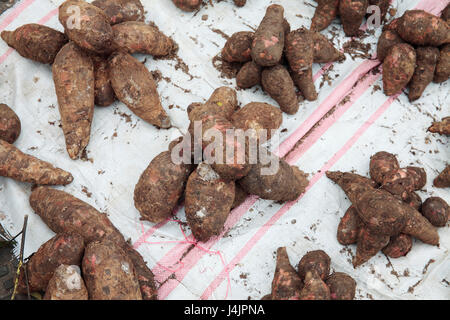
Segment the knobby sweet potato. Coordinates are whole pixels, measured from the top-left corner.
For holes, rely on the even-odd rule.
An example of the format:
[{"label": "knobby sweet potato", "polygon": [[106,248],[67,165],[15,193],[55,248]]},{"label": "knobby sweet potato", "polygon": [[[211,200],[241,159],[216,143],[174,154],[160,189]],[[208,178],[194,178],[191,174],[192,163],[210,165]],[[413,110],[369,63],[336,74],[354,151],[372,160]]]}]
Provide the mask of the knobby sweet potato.
[{"label": "knobby sweet potato", "polygon": [[284,66],[280,65],[273,66],[275,67],[266,68],[262,71],[261,78],[261,83],[264,91],[270,95],[279,105],[282,111],[288,114],[294,114],[298,111],[299,105],[297,96],[295,90],[294,83],[288,71]]},{"label": "knobby sweet potato", "polygon": [[276,130],[281,126],[282,120],[282,113],[279,108],[266,103],[255,102],[251,102],[234,113],[232,117],[232,122],[235,128],[241,129],[245,131],[250,129],[254,130],[255,138],[256,139],[263,142],[271,138],[271,130]]},{"label": "knobby sweet potato", "polygon": [[20,134],[21,130],[21,123],[19,118],[15,112],[6,104],[0,104],[0,139],[12,144],[16,141]]},{"label": "knobby sweet potato", "polygon": [[52,278],[51,278],[45,291],[44,300],[88,300],[88,292],[82,278],[80,269],[78,265],[68,265],[62,264],[56,269]]},{"label": "knobby sweet potato", "polygon": [[[309,182],[306,174],[295,166],[291,166],[285,161],[277,157],[273,154],[269,153],[268,156],[267,163],[262,164],[259,160],[257,164],[252,164],[250,172],[243,178],[238,181],[240,187],[249,194],[256,195],[263,199],[285,202],[286,201],[292,201],[298,198],[305,190]],[[272,170],[271,164],[275,164],[278,160],[278,167],[276,172],[271,172]]]},{"label": "knobby sweet potato", "polygon": [[174,51],[177,47],[172,39],[163,34],[157,27],[138,21],[127,21],[114,25],[112,28],[114,45],[121,49],[125,50],[131,54],[136,53],[142,53],[151,55],[157,57],[165,56]]},{"label": "knobby sweet potato", "polygon": [[382,184],[388,174],[401,168],[395,155],[384,151],[380,151],[371,156],[369,168],[370,172],[370,178],[378,184]]},{"label": "knobby sweet potato", "polygon": [[338,227],[337,234],[337,241],[343,245],[355,244],[357,241],[359,233],[362,223],[361,219],[360,219],[356,209],[354,206],[350,206],[343,217],[341,219]]},{"label": "knobby sweet potato", "polygon": [[224,181],[207,163],[201,163],[194,172],[190,175],[186,185],[185,200],[185,204],[186,218],[194,236],[198,240],[203,242],[207,241],[212,237],[219,234],[223,229],[226,220],[234,202],[235,192],[235,181]]},{"label": "knobby sweet potato", "polygon": [[402,233],[398,235],[390,238],[389,244],[384,248],[382,250],[383,253],[392,258],[398,258],[404,256],[411,250],[412,246],[412,237],[409,235]]},{"label": "knobby sweet potato", "polygon": [[361,265],[377,254],[381,250],[388,245],[390,239],[389,235],[385,235],[377,233],[371,232],[367,227],[361,227],[358,237],[356,255],[352,261],[355,268]]},{"label": "knobby sweet potato", "polygon": [[358,35],[360,27],[364,18],[365,17],[368,5],[368,0],[340,0],[339,5],[339,13],[342,23],[344,31],[347,36],[354,36]]},{"label": "knobby sweet potato", "polygon": [[82,261],[82,266],[83,274],[87,289],[89,293],[89,298],[93,300],[142,300],[142,296],[140,290],[137,275],[133,263],[122,249],[116,243],[105,240],[103,241],[95,241],[88,244]]},{"label": "knobby sweet potato", "polygon": [[377,59],[382,62],[383,62],[388,53],[389,49],[393,46],[397,44],[404,43],[403,39],[399,36],[397,32],[393,30],[387,30],[383,31],[378,40],[377,47]]},{"label": "knobby sweet potato", "polygon": [[109,67],[111,80],[111,84],[118,99],[126,105],[134,113],[145,121],[160,128],[171,128],[170,120],[162,106],[155,82],[151,74],[145,66],[139,61],[129,54],[119,50],[109,57]]},{"label": "knobby sweet potato", "polygon": [[246,88],[250,88],[261,83],[261,74],[262,70],[261,67],[254,62],[252,61],[248,61],[243,65],[239,71],[236,76],[236,82],[237,86],[244,89]]},{"label": "knobby sweet potato", "polygon": [[317,271],[313,269],[312,271],[307,271],[304,279],[304,286],[300,294],[300,300],[330,300],[330,290],[322,279]]},{"label": "knobby sweet potato", "polygon": [[233,34],[226,42],[224,47],[221,52],[221,55],[224,60],[230,62],[246,62],[251,60],[251,52],[252,42],[254,38],[254,32],[246,31],[241,31]]},{"label": "knobby sweet potato", "polygon": [[450,165],[446,165],[448,166],[434,179],[433,184],[435,187],[442,188],[446,188],[450,187]]},{"label": "knobby sweet potato", "polygon": [[148,220],[154,223],[159,223],[171,217],[180,197],[182,196],[186,182],[192,170],[192,165],[182,163],[176,164],[172,161],[171,152],[167,151],[159,154],[152,160],[140,177],[134,191],[134,200],[135,206],[141,214],[142,219]]},{"label": "knobby sweet potato", "polygon": [[21,26],[14,31],[3,31],[1,34],[2,39],[11,47],[13,48],[22,56],[29,59],[46,64],[52,64],[58,52],[68,40],[66,36],[62,33],[46,26],[32,23]]},{"label": "knobby sweet potato", "polygon": [[283,53],[284,43],[284,29],[283,25],[284,15],[284,9],[281,5],[273,4],[266,8],[266,13],[254,35],[252,46],[251,55],[254,62],[261,66],[266,67],[277,65],[281,59]]},{"label": "knobby sweet potato", "polygon": [[423,10],[407,10],[400,19],[396,29],[399,34],[406,42],[420,46],[439,46],[446,43],[450,43],[450,29],[446,22],[440,18]]},{"label": "knobby sweet potato", "polygon": [[95,90],[95,105],[100,106],[108,106],[112,104],[116,99],[114,91],[111,85],[111,81],[109,73],[109,68],[108,64],[107,59],[101,56],[96,55],[92,55],[91,57],[94,64]]},{"label": "knobby sweet potato", "polygon": [[199,9],[200,5],[202,4],[202,0],[172,0],[173,3],[180,9],[184,11],[191,12],[196,10]]},{"label": "knobby sweet potato", "polygon": [[330,290],[330,296],[331,300],[353,300],[355,296],[356,288],[356,281],[352,277],[345,273],[341,272],[336,272],[327,277],[328,278],[324,281]]},{"label": "knobby sweet potato", "polygon": [[417,65],[412,78],[409,84],[409,101],[411,102],[416,100],[420,98],[428,85],[432,82],[433,78],[434,78],[436,65],[440,54],[438,49],[434,47],[418,47],[416,50],[416,56],[417,54],[416,63]]},{"label": "knobby sweet potato", "polygon": [[440,55],[437,63],[434,77],[433,81],[436,83],[440,83],[444,82],[448,80],[450,76],[450,44],[445,44],[440,51]]},{"label": "knobby sweet potato", "polygon": [[91,124],[93,117],[95,98],[95,85],[94,66],[92,60],[89,55],[84,52],[73,42],[69,42],[60,50],[55,59],[52,69],[53,77],[61,118],[61,123],[65,138],[67,151],[71,159],[77,159],[88,145],[90,137]]},{"label": "knobby sweet potato", "polygon": [[446,225],[450,215],[450,208],[446,201],[439,197],[429,197],[423,204],[422,209],[422,213],[430,222],[432,224],[437,227],[443,227]]},{"label": "knobby sweet potato", "polygon": [[386,95],[389,96],[393,95],[397,93],[408,84],[414,73],[416,62],[416,54],[414,49],[411,45],[404,43],[394,45],[390,48],[383,62],[383,88]]},{"label": "knobby sweet potato", "polygon": [[95,0],[91,4],[103,10],[105,14],[109,17],[109,21],[111,25],[121,23],[127,21],[144,21],[145,18],[144,13],[144,9],[142,3],[138,0]]},{"label": "knobby sweet potato", "polygon": [[428,129],[428,131],[434,133],[438,133],[442,135],[445,135],[450,136],[450,117],[445,117],[439,122],[433,122],[431,126]]},{"label": "knobby sweet potato", "polygon": [[304,255],[299,262],[298,267],[298,273],[301,278],[304,279],[306,278],[306,274],[309,272],[315,271],[319,277],[323,280],[327,278],[330,272],[330,266],[331,260],[329,256],[322,250],[314,250],[316,251],[311,251]]},{"label": "knobby sweet potato", "polygon": [[104,11],[94,5],[81,0],[67,0],[59,6],[59,22],[63,25],[65,32],[69,39],[73,41],[79,46],[84,49],[100,54],[110,53],[112,49],[113,39],[113,34],[109,18],[104,12]]},{"label": "knobby sweet potato", "polygon": [[117,244],[126,252],[133,263],[138,273],[138,279],[142,295],[144,299],[156,299],[156,291],[152,272],[147,266],[141,255],[126,242],[123,236],[114,226],[105,214],[104,215],[88,204],[73,196],[65,192],[51,188],[41,187],[37,187],[33,191],[30,197],[30,204],[34,211],[38,214],[51,230],[57,233],[70,232],[74,232],[79,234],[84,237],[85,243],[100,240],[109,240]]},{"label": "knobby sweet potato", "polygon": [[23,153],[13,145],[0,139],[0,176],[8,177],[23,182],[28,182],[40,185],[67,185],[73,181],[73,177],[70,173],[58,168],[56,168],[51,164],[27,154]]},{"label": "knobby sweet potato", "polygon": [[328,27],[331,23],[336,17],[338,13],[339,5],[339,0],[315,0],[318,4],[315,11],[312,21],[310,29],[314,31],[321,31]]},{"label": "knobby sweet potato", "polygon": [[285,247],[281,247],[277,249],[277,256],[276,267],[272,283],[271,300],[298,300],[300,297],[301,291],[303,287],[303,281],[289,262],[289,258]]},{"label": "knobby sweet potato", "polygon": [[[74,233],[62,233],[55,236],[43,244],[29,259],[25,265],[30,292],[43,291],[47,288],[48,283],[53,276],[55,271],[61,264],[74,265],[80,265],[85,246],[84,240],[81,235]],[[18,286],[19,292],[26,293],[27,289],[25,273],[21,272],[19,277]]]},{"label": "knobby sweet potato", "polygon": [[313,40],[313,63],[325,63],[337,61],[341,61],[345,59],[345,55],[341,52],[335,48],[331,41],[329,40],[323,35],[318,32],[310,32]]}]

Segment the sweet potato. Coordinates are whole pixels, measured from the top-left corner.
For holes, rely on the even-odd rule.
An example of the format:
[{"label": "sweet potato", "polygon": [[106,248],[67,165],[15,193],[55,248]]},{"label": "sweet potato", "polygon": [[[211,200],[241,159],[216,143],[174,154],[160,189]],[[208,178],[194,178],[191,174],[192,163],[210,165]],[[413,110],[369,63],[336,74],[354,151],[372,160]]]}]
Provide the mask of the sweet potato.
[{"label": "sweet potato", "polygon": [[304,279],[304,286],[300,294],[300,300],[330,300],[330,290],[323,280],[321,278],[317,271],[313,269],[312,271],[307,271]]},{"label": "sweet potato", "polygon": [[356,281],[352,277],[345,273],[340,272],[336,272],[327,277],[325,281],[326,285],[330,288],[330,296],[331,300],[353,300],[355,296],[356,290]]},{"label": "sweet potato", "polygon": [[44,300],[88,300],[88,293],[86,287],[82,278],[80,269],[78,265],[67,265],[63,264],[56,268],[56,269],[52,278],[51,278],[45,291]]},{"label": "sweet potato", "polygon": [[139,253],[130,246],[125,240],[123,236],[114,226],[105,214],[104,215],[88,204],[73,196],[65,192],[51,188],[39,187],[34,189],[30,197],[30,204],[34,211],[38,214],[51,230],[57,233],[68,232],[75,232],[83,236],[85,243],[100,240],[108,240],[112,241],[118,245],[126,252],[133,263],[138,273],[140,288],[144,299],[156,299],[156,291],[152,273]]},{"label": "sweet potato", "polygon": [[266,13],[254,35],[254,38],[252,43],[251,56],[254,62],[261,66],[266,67],[277,65],[281,59],[283,53],[284,43],[284,32],[283,21],[284,9],[281,5],[273,4],[266,8]]},{"label": "sweet potato", "polygon": [[402,202],[384,190],[374,189],[369,183],[365,182],[366,178],[353,173],[331,172],[328,171],[326,174],[328,178],[332,180],[342,188],[354,206],[355,206],[360,217],[368,229],[373,233],[390,236],[399,234],[405,226],[405,209]]},{"label": "sweet potato", "polygon": [[308,68],[305,72],[301,74],[292,72],[291,75],[292,79],[297,87],[308,101],[313,101],[317,100],[318,96],[314,83],[312,72],[312,68]]},{"label": "sweet potato", "polygon": [[282,111],[288,114],[294,114],[298,111],[299,105],[297,97],[295,90],[294,83],[289,73],[285,67],[281,65],[277,65],[273,67],[266,68],[262,71],[261,78],[261,83],[264,91],[270,95],[279,105]]},{"label": "sweet potato", "polygon": [[422,213],[431,223],[433,225],[437,227],[444,227],[449,219],[450,213],[450,208],[446,201],[439,197],[429,197],[423,204],[422,209]]},{"label": "sweet potato", "polygon": [[353,264],[354,268],[359,266],[366,262],[375,255],[389,243],[390,239],[389,235],[385,235],[377,233],[371,232],[367,227],[361,227],[358,237],[356,255],[353,259]]},{"label": "sweet potato", "polygon": [[318,32],[311,32],[313,43],[313,63],[325,63],[337,61],[341,61],[345,59],[345,55],[341,52],[335,48],[331,41],[329,40],[323,35]]},{"label": "sweet potato", "polygon": [[337,234],[337,241],[343,245],[355,244],[357,241],[359,233],[359,230],[362,224],[362,222],[359,216],[355,207],[351,206],[347,210],[345,214],[341,219],[338,227]]},{"label": "sweet potato", "polygon": [[423,10],[407,10],[401,18],[396,29],[398,33],[405,41],[414,45],[423,46],[439,46],[446,43],[450,43],[450,31],[446,22],[440,18]]},{"label": "sweet potato", "polygon": [[226,42],[224,47],[221,52],[221,55],[224,60],[228,62],[246,62],[251,60],[251,50],[252,42],[254,38],[254,32],[246,31],[241,31],[233,34]]},{"label": "sweet potato", "polygon": [[406,221],[405,227],[401,231],[401,232],[412,236],[420,240],[425,243],[432,245],[439,246],[439,235],[436,229],[422,214],[412,207],[408,205],[404,204],[405,215]]},{"label": "sweet potato", "polygon": [[95,0],[91,4],[103,10],[108,17],[111,25],[121,23],[127,21],[144,21],[145,18],[144,13],[144,9],[142,3],[138,0]]},{"label": "sweet potato", "polygon": [[434,179],[433,184],[435,187],[442,188],[446,188],[450,187],[450,165],[446,165],[448,166]]},{"label": "sweet potato", "polygon": [[[256,195],[263,199],[278,201],[282,202],[295,200],[304,192],[309,182],[308,183],[307,175],[296,167],[290,165],[282,159],[278,158],[273,154],[269,154],[270,159],[267,164],[263,164],[259,160],[257,164],[252,164],[250,172],[243,178],[238,181],[239,184],[243,190],[250,194]],[[263,170],[269,170],[271,163],[274,163],[279,160],[277,173],[267,174]]]},{"label": "sweet potato", "polygon": [[414,192],[411,192],[407,193],[403,193],[401,197],[402,201],[415,209],[420,212],[421,212],[422,205],[422,201],[420,196],[416,193]]},{"label": "sweet potato", "polygon": [[298,273],[301,278],[304,279],[306,278],[306,274],[309,272],[315,271],[319,277],[323,280],[327,278],[330,272],[330,266],[331,260],[329,256],[322,250],[314,250],[316,251],[311,251],[307,253],[303,256],[299,262],[298,267]]},{"label": "sweet potato", "polygon": [[382,30],[383,32],[388,30],[398,32],[396,31],[400,22],[400,18],[396,18],[394,19],[388,23],[384,25],[383,26]]},{"label": "sweet potato", "polygon": [[414,73],[416,62],[416,54],[414,49],[411,45],[404,43],[394,45],[390,48],[383,62],[383,88],[386,95],[391,96],[397,93],[408,84]]},{"label": "sweet potato", "polygon": [[[74,265],[80,265],[84,250],[85,243],[83,238],[81,235],[74,233],[62,233],[55,236],[43,244],[29,259],[25,265],[30,292],[43,291],[47,288],[48,283],[53,276],[55,271],[61,264]],[[21,272],[19,277],[18,286],[19,292],[26,293],[27,291],[25,272]]]},{"label": "sweet potato", "polygon": [[271,130],[276,130],[281,126],[282,120],[282,112],[276,107],[266,103],[255,102],[251,102],[234,113],[232,117],[232,122],[234,127],[245,131],[250,129],[253,130],[257,140],[265,142],[271,138]]},{"label": "sweet potato", "polygon": [[385,175],[385,177],[381,185],[383,189],[394,195],[398,195],[403,197],[405,193],[409,193],[415,190],[419,190],[425,185],[426,181],[426,175],[425,171],[421,168],[415,167],[410,167],[406,168],[403,168],[392,171]]},{"label": "sweet potato", "polygon": [[232,209],[233,209],[239,206],[245,201],[248,196],[248,193],[243,190],[238,184],[235,184],[235,193],[234,202],[231,208]]},{"label": "sweet potato", "polygon": [[171,152],[167,151],[161,153],[155,157],[141,175],[134,191],[134,203],[141,215],[142,219],[157,223],[161,222],[171,217],[180,197],[182,196],[186,182],[192,170],[192,165],[183,163],[179,164],[172,163]]},{"label": "sweet potato", "polygon": [[336,17],[338,13],[339,5],[339,0],[315,0],[318,4],[315,11],[312,21],[310,29],[314,31],[321,31],[328,27],[331,23]]},{"label": "sweet potato", "polygon": [[409,84],[409,101],[411,102],[416,100],[420,98],[428,85],[431,83],[434,77],[436,65],[440,54],[438,49],[434,47],[420,47],[416,49],[416,56],[417,54],[416,62],[417,66]]},{"label": "sweet potato", "polygon": [[59,20],[63,27],[68,38],[84,49],[100,54],[106,54],[112,52],[113,34],[109,18],[104,12],[104,11],[94,5],[81,0],[67,0],[59,6]]},{"label": "sweet potato", "polygon": [[172,0],[173,3],[180,9],[187,12],[191,12],[196,10],[199,9],[200,5],[202,4],[202,0]]},{"label": "sweet potato", "polygon": [[94,110],[95,98],[95,85],[94,66],[92,60],[89,55],[84,52],[73,42],[69,42],[60,50],[55,59],[52,69],[53,77],[61,118],[61,123],[65,138],[67,151],[71,159],[77,159],[88,145],[90,138],[90,133]]},{"label": "sweet potato", "polygon": [[441,122],[433,122],[431,126],[428,129],[428,131],[434,133],[438,133],[442,135],[445,135],[450,136],[450,117],[444,117]]},{"label": "sweet potato", "polygon": [[19,118],[15,112],[6,104],[0,104],[0,139],[12,144],[16,141],[20,134],[21,130],[21,123]]},{"label": "sweet potato", "polygon": [[246,0],[233,0],[235,5],[239,7],[243,7],[246,3]]},{"label": "sweet potato", "polygon": [[238,103],[236,91],[229,87],[223,86],[214,90],[210,97],[206,103],[210,106],[214,106],[218,107],[219,113],[220,115],[229,120],[231,120],[231,118],[238,106]]},{"label": "sweet potato", "polygon": [[412,237],[409,235],[402,233],[398,235],[391,238],[388,245],[384,248],[382,250],[383,253],[392,258],[398,258],[407,255],[407,253],[411,250],[412,246]]},{"label": "sweet potato", "polygon": [[73,177],[70,173],[55,167],[51,164],[27,154],[23,153],[13,145],[0,139],[0,176],[11,178],[23,182],[28,182],[41,185],[67,185],[73,181]]},{"label": "sweet potato", "polygon": [[368,0],[340,0],[339,5],[339,13],[345,34],[348,36],[354,36],[358,35],[360,27],[364,18],[365,17],[368,5]]},{"label": "sweet potato", "polygon": [[145,66],[139,61],[129,54],[121,51],[117,51],[109,57],[109,64],[111,84],[118,99],[122,102],[134,113],[145,121],[160,128],[170,128],[171,124],[170,119],[161,105],[160,99],[155,82],[151,74]]},{"label": "sweet potato", "polygon": [[11,47],[13,48],[22,56],[29,59],[46,64],[52,64],[58,52],[68,41],[67,37],[62,33],[46,26],[32,23],[21,26],[14,31],[3,31],[1,34],[2,39]]},{"label": "sweet potato", "polygon": [[234,202],[235,192],[235,181],[224,181],[207,163],[201,163],[194,172],[190,175],[186,185],[185,200],[185,204],[186,218],[189,225],[195,238],[200,241],[205,242],[222,231],[227,218]]},{"label": "sweet potato", "polygon": [[95,88],[95,105],[100,106],[108,106],[112,104],[116,99],[114,91],[111,85],[111,80],[109,74],[109,68],[107,60],[103,56],[93,55],[91,56],[94,66]]},{"label": "sweet potato", "polygon": [[436,66],[435,74],[433,80],[436,83],[440,83],[444,82],[448,80],[450,76],[450,44],[445,44],[440,51],[440,55]]},{"label": "sweet potato", "polygon": [[140,290],[136,272],[132,262],[126,254],[116,243],[109,241],[95,241],[87,244],[82,263],[82,270],[87,289],[89,293],[89,298],[93,300],[142,300],[142,296]]},{"label": "sweet potato", "polygon": [[399,36],[397,32],[393,30],[387,30],[383,31],[378,40],[377,47],[377,59],[382,62],[383,62],[388,53],[389,49],[393,46],[397,44],[404,43],[403,39]]},{"label": "sweet potato", "polygon": [[384,151],[380,151],[371,156],[369,168],[370,172],[370,178],[378,184],[382,184],[388,174],[394,171],[397,171],[400,167],[396,156],[390,153]]},{"label": "sweet potato", "polygon": [[131,54],[136,53],[142,53],[151,55],[155,57],[160,57],[165,56],[174,51],[177,47],[172,39],[163,34],[157,27],[138,21],[127,21],[114,25],[112,28],[114,45],[126,51]]},{"label": "sweet potato", "polygon": [[300,298],[300,294],[303,287],[303,283],[296,271],[289,262],[289,258],[285,247],[281,247],[277,249],[277,256],[276,267],[272,284],[271,300],[297,300]]},{"label": "sweet potato", "polygon": [[261,73],[262,71],[261,67],[252,61],[248,61],[243,65],[239,71],[236,76],[236,82],[237,86],[244,89],[246,88],[250,88],[261,83]]}]

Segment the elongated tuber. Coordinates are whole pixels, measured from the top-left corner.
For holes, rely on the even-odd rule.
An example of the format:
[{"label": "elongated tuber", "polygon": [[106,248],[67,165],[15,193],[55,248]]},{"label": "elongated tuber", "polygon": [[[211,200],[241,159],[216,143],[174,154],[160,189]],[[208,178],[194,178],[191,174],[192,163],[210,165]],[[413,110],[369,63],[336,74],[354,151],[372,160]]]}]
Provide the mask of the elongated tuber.
[{"label": "elongated tuber", "polygon": [[201,163],[194,172],[190,175],[186,185],[185,200],[185,204],[186,218],[194,236],[198,240],[203,242],[207,241],[213,236],[217,235],[222,231],[227,218],[234,202],[235,190],[235,185],[234,181],[228,182],[224,180],[206,163]]},{"label": "elongated tuber", "polygon": [[242,67],[239,71],[236,76],[236,83],[238,87],[243,88],[250,88],[261,83],[261,74],[262,70],[261,67],[252,61],[247,61]]},{"label": "elongated tuber", "polygon": [[368,229],[363,226],[360,230],[358,237],[356,255],[353,260],[353,264],[354,268],[355,268],[361,265],[377,254],[380,250],[387,246],[390,240],[390,236],[372,232]]},{"label": "elongated tuber", "polygon": [[328,27],[331,23],[336,17],[338,13],[339,7],[339,0],[317,0],[318,5],[317,5],[312,21],[310,29],[316,31],[321,31]]},{"label": "elongated tuber", "polygon": [[61,117],[61,123],[65,138],[67,151],[71,159],[77,159],[88,145],[90,138],[91,125],[93,117],[95,98],[95,85],[94,66],[91,58],[77,46],[74,42],[70,42],[63,47],[56,56],[55,61],[52,67],[53,78]]},{"label": "elongated tuber", "polygon": [[0,139],[12,144],[16,141],[20,134],[21,130],[21,123],[19,118],[15,112],[6,104],[0,104]]},{"label": "elongated tuber", "polygon": [[134,202],[143,219],[148,220],[154,223],[159,223],[171,217],[180,197],[182,196],[186,182],[192,170],[192,166],[188,164],[174,164],[171,157],[171,152],[167,151],[161,153],[152,160],[140,177],[134,191]]},{"label": "elongated tuber", "polygon": [[276,267],[272,284],[271,300],[298,300],[300,297],[301,291],[303,287],[303,284],[302,280],[290,263],[288,255],[285,247],[281,247],[277,249],[277,256]]},{"label": "elongated tuber", "polygon": [[393,30],[386,30],[384,31],[383,31],[378,40],[377,47],[377,59],[380,61],[384,61],[384,60],[388,53],[390,48],[395,45],[397,44],[404,43],[403,39],[399,36],[397,32]]},{"label": "elongated tuber", "polygon": [[422,210],[422,214],[429,220],[431,224],[437,227],[444,227],[446,224],[450,216],[450,208],[446,201],[439,197],[430,197],[423,203]]},{"label": "elongated tuber", "polygon": [[117,97],[122,102],[134,113],[145,121],[160,128],[171,128],[170,120],[161,104],[159,95],[157,91],[156,84],[151,74],[145,66],[131,55],[124,52],[120,51],[113,54],[110,58],[109,63],[111,82],[112,86]]},{"label": "elongated tuber", "polygon": [[416,49],[416,56],[417,54],[416,62],[417,66],[416,67],[412,78],[409,84],[409,101],[411,102],[416,100],[420,98],[428,85],[431,83],[434,77],[437,62],[440,54],[438,49],[434,47],[420,47]]},{"label": "elongated tuber", "polygon": [[313,63],[325,63],[337,61],[341,61],[345,59],[345,55],[341,52],[335,48],[331,41],[323,35],[318,32],[311,32],[313,43]]},{"label": "elongated tuber", "polygon": [[282,111],[288,114],[294,114],[298,111],[299,105],[297,96],[295,90],[294,83],[288,71],[284,66],[280,65],[273,66],[275,67],[266,68],[262,71],[261,80],[262,86],[265,92],[269,94],[279,105]]},{"label": "elongated tuber", "polygon": [[81,0],[67,0],[59,6],[59,22],[63,25],[65,32],[69,39],[73,41],[82,48],[99,54],[106,54],[111,52],[113,41],[113,34],[109,18],[104,11],[94,5]]},{"label": "elongated tuber", "polygon": [[365,17],[368,5],[368,0],[340,0],[339,5],[339,13],[342,23],[344,31],[347,36],[354,36],[358,35],[360,27],[364,18]]},{"label": "elongated tuber", "polygon": [[109,21],[111,25],[121,23],[127,21],[144,21],[145,18],[144,13],[144,9],[142,3],[138,0],[95,0],[91,4],[103,10],[105,14],[109,17]]},{"label": "elongated tuber", "polygon": [[46,64],[52,64],[59,50],[67,43],[68,39],[63,33],[43,25],[35,24],[27,24],[18,28],[14,31],[3,31],[1,34],[2,39],[11,47],[13,48],[22,56],[29,59]]},{"label": "elongated tuber", "polygon": [[337,234],[337,241],[343,245],[355,244],[357,241],[359,233],[362,223],[361,219],[360,219],[356,209],[354,206],[350,206],[343,217],[341,219],[338,227]]},{"label": "elongated tuber", "polygon": [[51,278],[45,291],[44,300],[88,300],[88,293],[84,281],[81,276],[81,271],[78,265],[68,265],[62,264],[56,269],[52,278]]},{"label": "elongated tuber", "polygon": [[411,45],[404,43],[394,45],[390,48],[383,62],[383,88],[386,95],[389,96],[393,95],[397,93],[408,84],[414,73],[416,62],[416,54],[414,49]]},{"label": "elongated tuber", "polygon": [[70,173],[58,168],[56,168],[51,164],[27,154],[23,153],[13,145],[10,144],[0,139],[0,176],[8,177],[23,182],[28,182],[40,185],[67,185],[73,181],[73,177]]}]

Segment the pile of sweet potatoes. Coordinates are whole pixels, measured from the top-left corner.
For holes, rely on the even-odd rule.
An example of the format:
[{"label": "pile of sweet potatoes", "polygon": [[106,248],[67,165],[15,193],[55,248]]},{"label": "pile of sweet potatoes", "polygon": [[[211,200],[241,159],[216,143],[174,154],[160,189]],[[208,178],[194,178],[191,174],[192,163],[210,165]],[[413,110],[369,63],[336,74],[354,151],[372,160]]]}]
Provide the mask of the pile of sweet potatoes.
[{"label": "pile of sweet potatoes", "polygon": [[277,249],[277,256],[276,267],[272,284],[272,289],[271,293],[263,297],[262,300],[353,300],[356,292],[356,282],[352,277],[345,273],[341,272],[335,272],[330,275],[330,268],[331,258],[322,250],[317,250],[306,253],[301,259],[298,264],[297,271],[290,263],[285,246]]},{"label": "pile of sweet potatoes", "polygon": [[383,62],[383,86],[385,94],[389,96],[396,94],[407,86],[409,90],[408,96],[410,103],[420,98],[428,85],[432,82],[439,83],[445,82],[450,76],[450,3],[439,17],[421,10],[408,10],[399,18],[395,19],[383,28],[383,31],[378,41],[377,54],[378,59]]},{"label": "pile of sweet potatoes", "polygon": [[340,221],[337,233],[338,242],[344,245],[357,244],[356,255],[353,260],[354,267],[361,265],[377,254],[381,249],[388,257],[397,258],[404,256],[411,250],[413,237],[431,245],[439,245],[439,236],[436,228],[446,226],[450,213],[449,205],[442,199],[435,197],[428,198],[423,204],[421,198],[415,191],[423,188],[426,183],[426,173],[422,168],[409,166],[405,168],[401,168],[395,156],[390,153],[382,151],[373,155],[370,160],[370,178],[348,172],[327,172],[327,177],[339,185],[344,191],[352,204]]},{"label": "pile of sweet potatoes", "polygon": [[327,38],[318,32],[302,28],[292,31],[288,22],[284,17],[284,8],[280,5],[275,4],[269,6],[263,19],[255,32],[245,31],[234,33],[227,41],[221,52],[221,59],[226,63],[238,64],[240,69],[236,76],[237,86],[244,89],[258,85],[278,103],[282,111],[288,114],[294,114],[298,111],[300,96],[310,101],[317,100],[317,94],[313,79],[312,68],[312,63],[326,63],[345,59],[344,55],[338,50],[333,45]]},{"label": "pile of sweet potatoes", "polygon": [[[265,199],[282,202],[295,200],[303,193],[308,183],[306,176],[302,171],[269,152],[264,163],[259,156],[252,162],[252,146],[259,150],[263,148],[259,145],[271,137],[266,135],[266,130],[277,130],[282,122],[282,115],[280,110],[274,106],[264,103],[252,102],[239,109],[235,90],[227,87],[217,88],[206,103],[192,103],[187,109],[190,122],[187,134],[171,143],[167,151],[161,153],[154,158],[142,174],[135,188],[134,195],[135,206],[143,219],[156,223],[164,221],[172,216],[180,200],[184,199],[187,222],[195,238],[200,241],[206,241],[222,232],[226,220],[231,210],[243,202],[249,193]],[[236,129],[249,133],[240,140],[227,137],[227,131]],[[271,163],[277,163],[277,171],[264,173],[270,168]],[[222,148],[212,148],[215,144],[223,141]],[[233,149],[233,157],[226,152]],[[210,136],[211,131],[216,134]]]},{"label": "pile of sweet potatoes", "polygon": [[166,36],[153,24],[144,23],[144,9],[139,0],[97,0],[90,3],[80,0],[66,0],[59,8],[59,20],[64,28],[64,33],[39,24],[26,24],[13,31],[3,31],[1,35],[2,39],[24,57],[45,64],[51,64],[55,87],[68,154],[73,159],[79,158],[89,143],[92,119],[94,114],[94,105],[109,106],[118,98],[134,113],[145,121],[160,128],[169,128],[172,124],[160,101],[155,82],[151,74],[143,64],[130,54],[143,53],[159,57],[169,56],[179,48],[172,39]]}]

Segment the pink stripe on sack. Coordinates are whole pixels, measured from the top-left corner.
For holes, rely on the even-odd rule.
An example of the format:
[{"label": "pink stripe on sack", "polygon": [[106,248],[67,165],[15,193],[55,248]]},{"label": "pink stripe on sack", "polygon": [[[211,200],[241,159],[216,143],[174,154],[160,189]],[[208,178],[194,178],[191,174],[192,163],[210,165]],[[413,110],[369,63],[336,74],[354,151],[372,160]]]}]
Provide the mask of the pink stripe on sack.
[{"label": "pink stripe on sack", "polygon": [[15,8],[13,9],[12,10],[8,16],[1,22],[0,23],[0,31],[2,31],[12,22],[30,5],[36,0],[26,0],[22,2]]},{"label": "pink stripe on sack", "polygon": [[[355,143],[367,130],[388,108],[397,97],[399,94],[391,97],[366,121],[346,143],[312,178],[309,185],[304,194],[301,195],[297,200],[287,203],[265,224],[264,224],[239,252],[206,289],[202,294],[201,299],[208,299],[211,295],[224,280],[230,272],[248,253],[268,231],[272,225],[276,223],[293,205],[297,203],[334,164],[336,164],[339,159],[347,153]],[[298,152],[301,153],[300,149]]]}]

